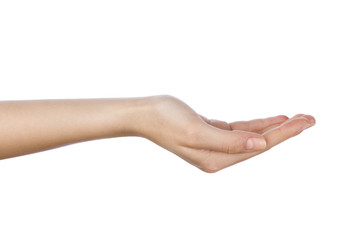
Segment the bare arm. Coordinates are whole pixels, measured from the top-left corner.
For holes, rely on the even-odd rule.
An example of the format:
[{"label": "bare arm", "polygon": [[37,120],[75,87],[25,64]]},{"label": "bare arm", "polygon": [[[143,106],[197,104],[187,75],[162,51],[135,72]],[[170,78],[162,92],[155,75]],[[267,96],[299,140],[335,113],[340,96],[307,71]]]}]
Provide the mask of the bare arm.
[{"label": "bare arm", "polygon": [[116,137],[133,135],[134,133],[131,127],[135,125],[135,122],[138,117],[137,113],[144,112],[146,104],[145,98],[130,98],[128,99],[91,99],[45,100],[17,101],[6,101],[0,102],[0,159],[8,158],[41,151],[58,147],[74,143],[98,139]]},{"label": "bare arm", "polygon": [[294,136],[315,124],[315,120],[311,115],[299,114],[290,119],[284,115],[248,121],[240,121],[229,123],[217,120],[210,120],[198,114],[183,102],[176,98],[167,95],[161,96],[134,98],[50,100],[16,101],[6,101],[0,102],[0,159],[4,159],[46,150],[74,143],[98,139],[127,136],[137,136],[146,138],[177,155],[193,165],[206,172],[215,172],[249,158],[253,157]]}]

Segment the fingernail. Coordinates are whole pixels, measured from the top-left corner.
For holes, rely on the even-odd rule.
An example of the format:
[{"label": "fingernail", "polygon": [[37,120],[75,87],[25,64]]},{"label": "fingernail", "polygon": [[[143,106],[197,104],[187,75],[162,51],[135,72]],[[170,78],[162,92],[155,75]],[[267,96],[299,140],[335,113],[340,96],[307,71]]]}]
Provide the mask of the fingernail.
[{"label": "fingernail", "polygon": [[247,141],[246,146],[247,150],[261,150],[265,148],[266,146],[266,141],[264,139],[254,138],[249,138]]}]

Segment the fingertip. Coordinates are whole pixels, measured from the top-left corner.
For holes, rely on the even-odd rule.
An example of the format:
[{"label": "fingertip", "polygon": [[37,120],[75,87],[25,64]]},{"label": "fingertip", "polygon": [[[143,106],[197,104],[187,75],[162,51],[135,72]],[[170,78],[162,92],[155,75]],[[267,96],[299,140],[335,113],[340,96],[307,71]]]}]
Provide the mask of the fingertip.
[{"label": "fingertip", "polygon": [[316,121],[314,117],[311,115],[306,115],[308,114],[304,115],[303,114],[302,118],[306,118],[308,122],[312,125],[315,125]]},{"label": "fingertip", "polygon": [[315,117],[314,117],[311,115],[307,115],[310,123],[313,125],[317,124],[316,123],[316,121]]},{"label": "fingertip", "polygon": [[296,119],[300,119],[305,120],[302,125],[301,125],[296,133],[296,135],[300,134],[302,132],[307,129],[311,127],[315,124],[315,118],[310,115],[303,115],[303,116]]},{"label": "fingertip", "polygon": [[292,119],[297,118],[306,118],[311,124],[315,124],[316,122],[315,118],[311,115],[305,114],[297,114],[293,116]]}]

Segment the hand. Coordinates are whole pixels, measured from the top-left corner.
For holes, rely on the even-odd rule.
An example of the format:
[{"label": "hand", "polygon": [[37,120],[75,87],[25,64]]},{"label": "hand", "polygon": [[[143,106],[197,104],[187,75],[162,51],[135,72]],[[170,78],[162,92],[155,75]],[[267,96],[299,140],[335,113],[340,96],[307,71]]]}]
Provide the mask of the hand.
[{"label": "hand", "polygon": [[151,110],[148,115],[141,116],[145,120],[138,127],[139,131],[139,135],[145,137],[182,158],[191,164],[208,173],[213,173],[259,154],[288,139],[297,135],[307,128],[312,127],[315,123],[315,118],[309,115],[301,114],[296,115],[290,119],[283,115],[261,119],[257,119],[249,121],[240,121],[229,123],[217,120],[210,120],[198,114],[183,102],[173,96],[160,96],[150,97],[151,105]]}]

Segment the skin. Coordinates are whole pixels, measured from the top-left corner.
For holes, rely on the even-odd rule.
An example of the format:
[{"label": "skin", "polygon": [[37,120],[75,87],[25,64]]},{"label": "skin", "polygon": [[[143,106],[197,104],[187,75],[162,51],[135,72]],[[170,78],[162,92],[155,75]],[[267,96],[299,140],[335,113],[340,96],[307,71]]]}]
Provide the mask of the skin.
[{"label": "skin", "polygon": [[315,117],[304,114],[298,114],[291,118],[281,115],[267,118],[248,121],[240,121],[229,123],[222,121],[209,119],[197,113],[186,104],[177,98],[167,95],[133,98],[89,99],[43,100],[19,101],[0,101],[0,159],[4,159],[42,151],[80,142],[108,138],[130,136],[144,137],[177,155],[189,163],[208,173],[213,173],[255,156],[296,135],[315,124]]}]

